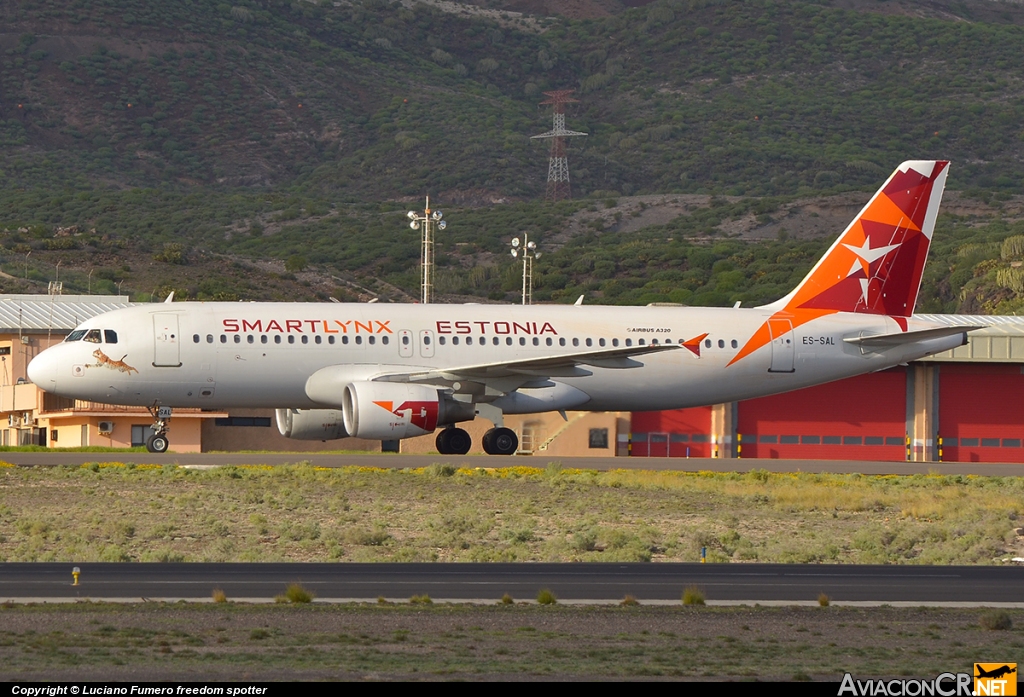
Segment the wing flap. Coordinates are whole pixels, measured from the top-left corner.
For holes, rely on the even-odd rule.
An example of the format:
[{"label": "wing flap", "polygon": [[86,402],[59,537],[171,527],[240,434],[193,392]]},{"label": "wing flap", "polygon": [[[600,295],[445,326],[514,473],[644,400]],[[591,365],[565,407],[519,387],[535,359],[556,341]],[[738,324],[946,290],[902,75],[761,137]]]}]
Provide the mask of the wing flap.
[{"label": "wing flap", "polygon": [[377,380],[399,382],[449,383],[464,380],[478,381],[484,383],[510,378],[533,379],[537,377],[578,377],[592,374],[584,366],[618,369],[625,369],[642,366],[642,362],[635,360],[635,357],[676,350],[680,347],[673,345],[657,345],[591,350],[566,354],[542,356],[507,362],[488,363],[418,372],[393,374],[378,376]]}]

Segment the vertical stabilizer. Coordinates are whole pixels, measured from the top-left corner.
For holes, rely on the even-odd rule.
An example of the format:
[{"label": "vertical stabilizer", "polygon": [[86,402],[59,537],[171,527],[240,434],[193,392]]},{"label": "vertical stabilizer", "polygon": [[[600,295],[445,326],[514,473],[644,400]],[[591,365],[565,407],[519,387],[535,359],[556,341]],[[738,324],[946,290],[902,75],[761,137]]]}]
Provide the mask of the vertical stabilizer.
[{"label": "vertical stabilizer", "polygon": [[913,314],[948,170],[948,161],[917,160],[901,164],[794,291],[768,308],[774,309],[852,312],[908,317]]}]

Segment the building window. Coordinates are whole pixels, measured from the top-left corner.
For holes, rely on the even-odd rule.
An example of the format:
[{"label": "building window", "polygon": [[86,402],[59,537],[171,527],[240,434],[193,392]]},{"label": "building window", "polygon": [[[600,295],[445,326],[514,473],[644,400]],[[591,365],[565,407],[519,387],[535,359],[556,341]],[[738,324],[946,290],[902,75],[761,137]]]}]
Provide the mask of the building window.
[{"label": "building window", "polygon": [[148,438],[155,433],[150,425],[132,425],[131,430],[131,441],[132,447],[136,447],[145,446]]},{"label": "building window", "polygon": [[589,430],[589,448],[594,449],[608,449],[608,428],[593,428]]}]

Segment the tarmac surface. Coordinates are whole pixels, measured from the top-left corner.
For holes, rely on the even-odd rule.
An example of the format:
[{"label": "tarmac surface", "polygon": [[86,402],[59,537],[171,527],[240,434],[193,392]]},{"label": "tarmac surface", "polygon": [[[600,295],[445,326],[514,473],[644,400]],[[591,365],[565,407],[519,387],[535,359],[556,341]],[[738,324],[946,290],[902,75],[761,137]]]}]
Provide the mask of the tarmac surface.
[{"label": "tarmac surface", "polygon": [[130,452],[10,452],[0,452],[0,460],[21,466],[75,466],[95,462],[133,462],[137,464],[184,465],[188,466],[281,465],[303,462],[322,467],[363,466],[389,468],[416,468],[445,463],[474,468],[521,466],[546,467],[549,462],[559,462],[563,467],[600,470],[623,469],[652,470],[742,472],[761,469],[772,472],[857,473],[872,475],[894,474],[898,475],[925,474],[1003,476],[1024,476],[1024,463],[932,462],[896,462],[829,460],[741,459],[630,457],[493,456],[483,455],[454,456],[371,453],[337,454],[307,453],[169,453],[157,454]]},{"label": "tarmac surface", "polygon": [[496,603],[506,592],[517,600],[533,600],[542,589],[551,590],[561,602],[616,603],[629,594],[645,604],[679,603],[684,589],[694,585],[703,591],[709,604],[816,604],[820,593],[827,594],[833,604],[975,606],[1024,607],[1024,567],[985,567],[657,563],[540,563],[536,564],[394,563],[371,564],[339,563],[80,563],[79,586],[72,586],[72,563],[0,563],[0,600],[47,602],[92,600],[122,602],[194,600],[210,602],[214,588],[222,589],[231,601],[270,602],[291,583],[300,583],[322,602],[375,601],[382,597],[394,601],[408,601],[412,596],[427,594],[435,601]]}]

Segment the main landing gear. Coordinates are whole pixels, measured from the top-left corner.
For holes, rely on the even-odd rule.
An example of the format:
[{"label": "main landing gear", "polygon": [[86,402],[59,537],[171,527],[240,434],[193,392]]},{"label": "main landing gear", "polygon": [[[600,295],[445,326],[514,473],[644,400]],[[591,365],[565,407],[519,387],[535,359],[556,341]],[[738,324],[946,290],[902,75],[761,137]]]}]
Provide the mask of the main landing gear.
[{"label": "main landing gear", "polygon": [[171,407],[149,407],[148,410],[155,420],[152,429],[154,433],[147,439],[146,444],[147,451],[151,453],[163,453],[167,451],[169,446],[169,441],[167,437],[171,415]]},{"label": "main landing gear", "polygon": [[482,439],[482,445],[485,452],[492,455],[514,455],[518,449],[519,443],[517,435],[513,430],[503,427],[496,427],[485,432]]},{"label": "main landing gear", "polygon": [[454,427],[449,427],[440,431],[437,436],[435,442],[436,448],[440,454],[446,454],[463,455],[469,452],[472,442],[471,436],[465,430]]}]

